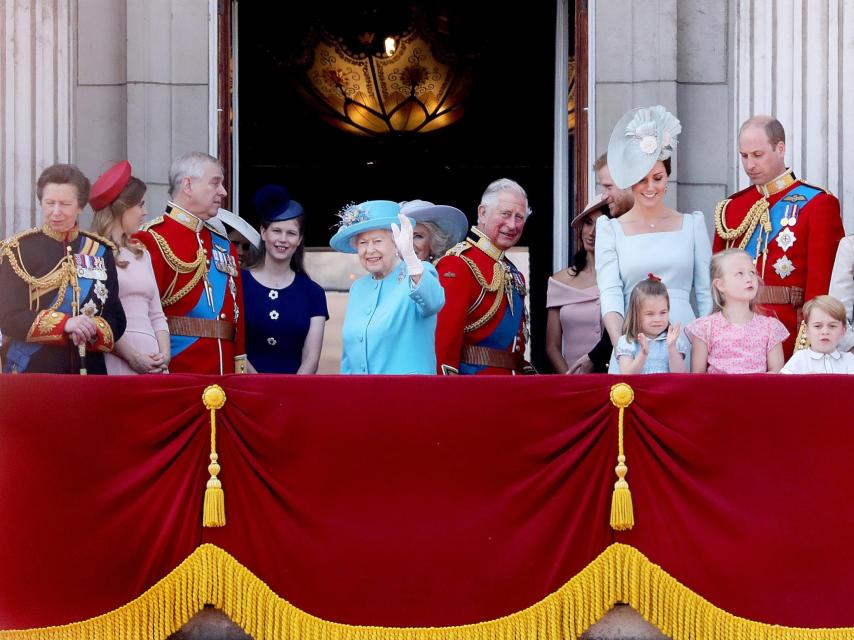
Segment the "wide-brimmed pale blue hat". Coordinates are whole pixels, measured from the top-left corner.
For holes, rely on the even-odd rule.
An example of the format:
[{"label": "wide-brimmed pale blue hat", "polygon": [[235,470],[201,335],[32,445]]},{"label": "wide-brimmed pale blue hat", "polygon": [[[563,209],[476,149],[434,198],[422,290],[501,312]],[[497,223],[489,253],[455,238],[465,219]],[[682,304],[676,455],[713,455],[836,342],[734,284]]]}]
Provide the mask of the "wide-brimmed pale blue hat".
[{"label": "wide-brimmed pale blue hat", "polygon": [[285,187],[274,184],[269,184],[258,189],[253,198],[253,202],[256,214],[260,220],[266,223],[278,222],[295,218],[304,214],[303,207],[297,202],[291,199],[289,193]]},{"label": "wide-brimmed pale blue hat", "polygon": [[444,205],[436,205],[430,202],[421,200],[413,200],[400,203],[401,212],[418,222],[432,222],[450,236],[451,245],[455,245],[464,238],[469,228],[468,220],[463,212],[455,207]]},{"label": "wide-brimmed pale blue hat", "polygon": [[657,161],[670,158],[677,144],[677,137],[681,131],[681,125],[678,119],[661,105],[631,109],[625,113],[614,127],[609,142],[607,154],[607,167],[616,186],[623,189],[635,184],[647,175]]},{"label": "wide-brimmed pale blue hat", "polygon": [[[382,200],[376,200],[355,204],[350,204],[340,211],[338,215],[340,219],[338,230],[330,241],[330,246],[337,251],[344,253],[357,253],[353,241],[358,234],[368,231],[380,229],[391,230],[391,224],[400,224],[399,214],[400,208],[397,202]],[[411,220],[413,227],[416,223]]]}]

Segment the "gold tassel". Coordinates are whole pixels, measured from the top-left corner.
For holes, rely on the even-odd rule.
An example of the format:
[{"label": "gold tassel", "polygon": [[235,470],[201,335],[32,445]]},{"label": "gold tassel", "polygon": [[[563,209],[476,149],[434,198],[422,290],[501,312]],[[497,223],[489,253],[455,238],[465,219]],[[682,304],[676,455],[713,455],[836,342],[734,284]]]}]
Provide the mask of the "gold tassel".
[{"label": "gold tassel", "polygon": [[634,401],[634,394],[632,388],[627,383],[619,383],[612,386],[610,394],[610,401],[619,409],[618,420],[618,463],[615,469],[618,479],[615,483],[612,498],[610,520],[610,525],[614,530],[621,531],[632,529],[634,525],[634,518],[631,494],[628,483],[625,479],[628,469],[625,463],[626,459],[623,446],[623,428],[624,410]]},{"label": "gold tassel", "polygon": [[226,399],[225,391],[218,385],[210,385],[205,390],[202,397],[205,407],[210,410],[211,438],[211,444],[210,463],[207,468],[211,476],[207,482],[204,498],[203,513],[203,527],[221,527],[226,525],[224,499],[224,493],[221,482],[217,476],[221,469],[216,451],[216,411],[224,406]]},{"label": "gold tassel", "polygon": [[804,349],[809,348],[810,344],[809,340],[806,335],[806,324],[804,320],[802,320],[799,325],[799,329],[794,345],[794,351],[799,351]]}]

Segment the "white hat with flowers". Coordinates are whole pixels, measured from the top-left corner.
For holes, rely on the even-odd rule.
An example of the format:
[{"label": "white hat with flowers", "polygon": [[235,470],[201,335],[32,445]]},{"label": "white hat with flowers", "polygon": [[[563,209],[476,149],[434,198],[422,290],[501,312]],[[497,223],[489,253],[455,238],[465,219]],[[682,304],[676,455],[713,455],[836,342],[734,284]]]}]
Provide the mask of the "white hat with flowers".
[{"label": "white hat with flowers", "polygon": [[681,125],[678,119],[662,105],[632,109],[624,114],[613,129],[609,142],[607,154],[608,169],[616,186],[626,188],[638,182],[650,171],[657,161],[669,159],[676,148],[678,135],[681,131]]}]

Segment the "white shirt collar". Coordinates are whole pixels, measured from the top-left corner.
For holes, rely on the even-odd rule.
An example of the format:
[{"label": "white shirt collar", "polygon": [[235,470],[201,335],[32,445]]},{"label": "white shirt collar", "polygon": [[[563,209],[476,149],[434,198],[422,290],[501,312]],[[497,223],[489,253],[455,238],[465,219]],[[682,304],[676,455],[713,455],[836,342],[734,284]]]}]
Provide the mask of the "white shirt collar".
[{"label": "white shirt collar", "polygon": [[808,347],[807,351],[811,359],[818,360],[823,359],[826,355],[836,360],[838,360],[843,356],[838,350],[834,350],[833,352],[826,354],[815,351]]}]

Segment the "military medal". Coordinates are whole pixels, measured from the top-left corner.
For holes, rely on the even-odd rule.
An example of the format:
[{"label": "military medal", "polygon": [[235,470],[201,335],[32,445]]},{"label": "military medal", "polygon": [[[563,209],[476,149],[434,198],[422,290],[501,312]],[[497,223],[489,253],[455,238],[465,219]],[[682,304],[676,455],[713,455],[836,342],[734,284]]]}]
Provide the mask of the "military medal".
[{"label": "military medal", "polygon": [[95,280],[106,280],[107,276],[106,265],[103,257],[93,256],[86,254],[75,254],[73,256],[78,278],[83,278]]},{"label": "military medal", "polygon": [[99,280],[94,287],[94,292],[96,296],[100,301],[103,306],[105,304],[108,296],[108,291],[105,285]]},{"label": "military medal", "polygon": [[783,256],[774,263],[773,267],[778,276],[782,279],[784,279],[790,275],[795,270],[795,266],[787,256]]},{"label": "military medal", "polygon": [[788,228],[785,228],[777,234],[776,241],[782,250],[784,252],[791,248],[797,239],[792,230]]}]

